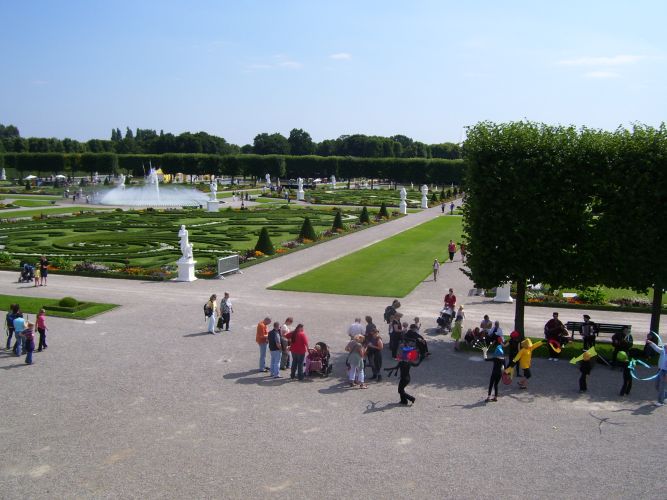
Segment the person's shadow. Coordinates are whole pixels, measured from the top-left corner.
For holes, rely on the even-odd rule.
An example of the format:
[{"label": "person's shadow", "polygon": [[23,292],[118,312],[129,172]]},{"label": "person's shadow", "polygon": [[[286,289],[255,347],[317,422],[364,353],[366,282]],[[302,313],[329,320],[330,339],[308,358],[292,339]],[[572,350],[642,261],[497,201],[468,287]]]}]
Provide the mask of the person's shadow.
[{"label": "person's shadow", "polygon": [[202,332],[194,333],[192,333],[184,335],[182,336],[185,338],[198,337],[202,336],[211,335],[210,332],[206,331]]},{"label": "person's shadow", "polygon": [[369,400],[368,404],[365,411],[362,413],[366,414],[378,412],[382,412],[396,408],[406,406],[396,402],[392,403],[385,403],[384,405],[378,406],[379,402],[374,402]]}]

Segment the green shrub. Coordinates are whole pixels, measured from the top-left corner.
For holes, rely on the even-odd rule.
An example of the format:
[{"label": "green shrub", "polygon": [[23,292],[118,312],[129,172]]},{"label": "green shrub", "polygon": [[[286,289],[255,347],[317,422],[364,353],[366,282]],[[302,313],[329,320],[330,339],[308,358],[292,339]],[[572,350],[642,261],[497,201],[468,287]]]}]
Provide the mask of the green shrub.
[{"label": "green shrub", "polygon": [[262,227],[255,248],[256,251],[259,251],[266,255],[272,255],[275,253],[275,249],[269,235],[267,227]]},{"label": "green shrub", "polygon": [[388,218],[389,216],[385,202],[383,202],[378,213],[378,216],[384,218]]},{"label": "green shrub", "polygon": [[343,223],[342,220],[342,215],[340,210],[337,210],[334,219],[332,227],[332,230],[336,231],[336,230],[340,229],[344,229]]},{"label": "green shrub", "polygon": [[360,223],[370,223],[370,219],[368,211],[366,206],[364,206],[361,212],[359,219]]},{"label": "green shrub", "polygon": [[54,267],[66,271],[71,271],[74,266],[72,260],[67,257],[57,256],[52,258],[51,259],[50,264]]},{"label": "green shrub", "polygon": [[436,192],[433,192],[431,198],[430,202],[436,203],[438,202],[438,198]]},{"label": "green shrub", "polygon": [[12,264],[12,259],[10,254],[6,252],[0,252],[0,264],[5,265]]},{"label": "green shrub", "polygon": [[606,297],[601,287],[598,286],[594,287],[589,287],[582,290],[577,293],[577,298],[589,304],[600,305],[606,303]]},{"label": "green shrub", "polygon": [[306,239],[313,241],[317,240],[317,236],[315,232],[309,217],[305,217],[302,226],[300,230],[299,237],[301,240]]},{"label": "green shrub", "polygon": [[446,197],[445,191],[444,188],[440,191],[440,195],[439,197],[441,201],[445,199]]},{"label": "green shrub", "polygon": [[64,297],[59,301],[58,305],[62,307],[67,307],[72,308],[70,307],[75,307],[78,305],[78,301],[72,297]]}]

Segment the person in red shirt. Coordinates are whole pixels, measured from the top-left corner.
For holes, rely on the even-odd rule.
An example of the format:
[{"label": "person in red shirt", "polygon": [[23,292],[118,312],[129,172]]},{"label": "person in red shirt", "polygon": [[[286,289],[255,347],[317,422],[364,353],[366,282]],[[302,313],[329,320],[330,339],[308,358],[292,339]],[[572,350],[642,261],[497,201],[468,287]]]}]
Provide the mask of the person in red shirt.
[{"label": "person in red shirt", "polygon": [[456,296],[455,296],[452,288],[450,288],[448,294],[444,297],[444,301],[445,307],[448,307],[451,308],[453,312],[455,310],[456,302]]},{"label": "person in red shirt", "polygon": [[307,336],[304,330],[303,324],[298,324],[293,332],[289,333],[291,343],[290,350],[292,354],[292,361],[290,378],[295,380],[295,376],[298,376],[298,380],[304,380],[303,367],[306,353],[308,352],[309,345]]},{"label": "person in red shirt", "polygon": [[267,317],[262,321],[258,323],[256,333],[256,341],[259,346],[260,351],[259,362],[259,372],[270,370],[266,366],[266,354],[268,342],[268,325],[271,324],[271,318]]},{"label": "person in red shirt", "polygon": [[455,254],[457,250],[456,243],[455,244],[451,239],[448,245],[448,249],[450,261],[453,261],[454,257]]}]

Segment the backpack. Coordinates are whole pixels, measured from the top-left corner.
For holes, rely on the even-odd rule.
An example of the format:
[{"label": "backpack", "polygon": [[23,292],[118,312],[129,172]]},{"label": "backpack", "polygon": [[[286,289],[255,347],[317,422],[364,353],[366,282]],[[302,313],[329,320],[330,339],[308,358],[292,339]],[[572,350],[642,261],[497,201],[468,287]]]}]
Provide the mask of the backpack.
[{"label": "backpack", "polygon": [[204,313],[205,317],[209,317],[212,316],[213,312],[213,310],[208,301],[203,305]]},{"label": "backpack", "polygon": [[396,312],[392,305],[386,307],[385,311],[383,316],[386,323],[391,323],[391,319],[392,317]]}]

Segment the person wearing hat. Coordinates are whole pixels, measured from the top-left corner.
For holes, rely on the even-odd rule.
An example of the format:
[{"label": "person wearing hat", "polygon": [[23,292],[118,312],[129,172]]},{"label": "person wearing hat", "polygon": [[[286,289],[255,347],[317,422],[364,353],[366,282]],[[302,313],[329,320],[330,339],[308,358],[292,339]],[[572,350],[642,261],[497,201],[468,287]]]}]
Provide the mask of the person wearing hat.
[{"label": "person wearing hat", "polygon": [[579,392],[584,394],[587,390],[587,379],[588,375],[590,375],[592,367],[591,355],[587,352],[584,352],[582,361],[580,363],[580,371],[581,375],[579,381]]},{"label": "person wearing hat", "polygon": [[623,369],[623,384],[619,395],[622,396],[629,395],[632,387],[632,376],[630,368],[630,360],[627,353],[624,351],[619,351],[617,355],[617,360],[621,365]]},{"label": "person wearing hat", "polygon": [[589,349],[595,345],[595,340],[598,332],[598,328],[596,323],[591,320],[588,314],[583,314],[584,322],[581,328],[581,332],[583,340],[583,350],[585,351]]},{"label": "person wearing hat", "polygon": [[523,371],[523,377],[518,382],[520,389],[527,389],[528,381],[532,376],[531,371],[532,352],[543,344],[543,342],[539,341],[534,344],[532,343],[531,339],[527,338],[520,343],[521,348],[517,355],[512,360],[509,366],[505,370],[506,374],[510,374],[515,364],[518,362],[520,367]]},{"label": "person wearing hat", "polygon": [[547,346],[549,350],[549,361],[558,361],[560,354],[560,349],[561,337],[567,336],[567,331],[563,323],[559,319],[558,312],[553,312],[552,318],[545,324],[544,331],[547,342]]}]

